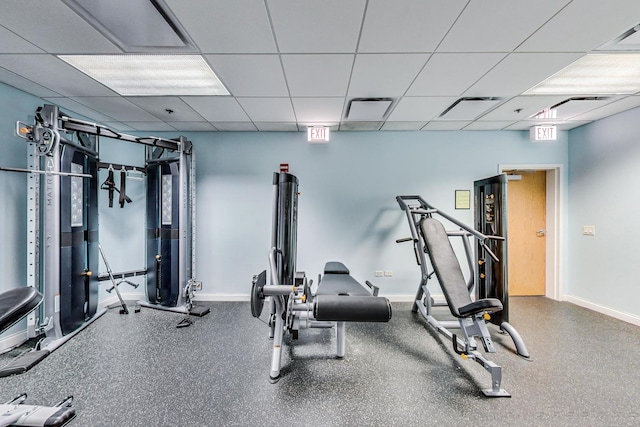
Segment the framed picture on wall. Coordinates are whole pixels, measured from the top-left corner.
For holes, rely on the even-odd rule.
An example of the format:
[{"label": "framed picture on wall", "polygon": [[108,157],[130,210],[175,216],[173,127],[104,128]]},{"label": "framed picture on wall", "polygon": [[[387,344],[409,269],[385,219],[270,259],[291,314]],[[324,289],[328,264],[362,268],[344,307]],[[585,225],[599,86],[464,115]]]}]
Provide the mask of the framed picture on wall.
[{"label": "framed picture on wall", "polygon": [[455,209],[470,209],[470,190],[455,190]]}]

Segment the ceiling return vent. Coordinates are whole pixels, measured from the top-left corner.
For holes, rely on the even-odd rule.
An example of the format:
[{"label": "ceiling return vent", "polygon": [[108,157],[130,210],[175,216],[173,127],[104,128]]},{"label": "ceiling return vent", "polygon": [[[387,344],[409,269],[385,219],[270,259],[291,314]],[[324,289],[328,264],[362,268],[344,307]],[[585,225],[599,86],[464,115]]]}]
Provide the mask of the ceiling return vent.
[{"label": "ceiling return vent", "polygon": [[457,100],[440,114],[439,118],[446,120],[462,120],[471,121],[476,119],[498,105],[501,102],[502,98],[496,97],[464,97]]},{"label": "ceiling return vent", "polygon": [[349,101],[345,114],[345,119],[356,121],[381,121],[387,116],[393,103],[393,98],[355,98]]},{"label": "ceiling return vent", "polygon": [[579,115],[600,107],[612,101],[610,96],[586,96],[584,97],[572,97],[565,100],[535,114],[530,118],[537,119],[542,119],[565,120]]},{"label": "ceiling return vent", "polygon": [[640,23],[632,28],[626,31],[622,34],[610,42],[606,44],[597,50],[602,50],[629,51],[640,51]]},{"label": "ceiling return vent", "polygon": [[107,1],[85,0],[61,0],[69,7],[102,34],[126,52],[134,53],[155,52],[197,52],[195,44],[170,10],[162,0],[111,0]]}]

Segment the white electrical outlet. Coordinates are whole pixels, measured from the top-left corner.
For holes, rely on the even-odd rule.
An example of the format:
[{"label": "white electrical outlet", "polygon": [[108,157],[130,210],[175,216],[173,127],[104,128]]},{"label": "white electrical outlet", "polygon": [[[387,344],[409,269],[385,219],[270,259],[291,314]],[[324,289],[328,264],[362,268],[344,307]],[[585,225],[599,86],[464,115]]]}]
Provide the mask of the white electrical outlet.
[{"label": "white electrical outlet", "polygon": [[586,225],[582,227],[584,228],[583,229],[582,234],[584,235],[591,236],[595,236],[595,226],[589,225],[590,226]]},{"label": "white electrical outlet", "polygon": [[393,276],[393,272],[390,270],[385,270],[384,272],[384,276],[387,277],[391,277]]},{"label": "white electrical outlet", "polygon": [[384,277],[384,271],[375,271],[375,277]]}]

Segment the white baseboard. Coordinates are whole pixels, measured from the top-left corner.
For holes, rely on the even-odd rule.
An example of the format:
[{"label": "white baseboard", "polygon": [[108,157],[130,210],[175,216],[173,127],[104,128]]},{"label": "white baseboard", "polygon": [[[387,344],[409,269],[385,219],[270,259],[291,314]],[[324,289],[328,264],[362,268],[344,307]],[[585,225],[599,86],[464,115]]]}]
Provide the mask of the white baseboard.
[{"label": "white baseboard", "polygon": [[[224,302],[246,302],[250,301],[250,294],[220,294],[196,292],[194,300],[199,301]],[[415,298],[415,294],[392,294],[388,295],[382,294],[380,295],[388,298],[390,302],[413,302]],[[141,299],[145,299],[145,295],[136,293],[120,293],[125,301],[136,301]],[[119,302],[117,296],[113,295],[106,299],[100,301],[100,309]],[[434,299],[437,301],[444,301],[444,297],[441,295],[434,295]]]},{"label": "white baseboard", "polygon": [[570,295],[565,295],[564,300],[573,304],[598,312],[625,322],[640,326],[640,316],[624,312],[617,310],[604,306],[590,302],[581,298]]}]

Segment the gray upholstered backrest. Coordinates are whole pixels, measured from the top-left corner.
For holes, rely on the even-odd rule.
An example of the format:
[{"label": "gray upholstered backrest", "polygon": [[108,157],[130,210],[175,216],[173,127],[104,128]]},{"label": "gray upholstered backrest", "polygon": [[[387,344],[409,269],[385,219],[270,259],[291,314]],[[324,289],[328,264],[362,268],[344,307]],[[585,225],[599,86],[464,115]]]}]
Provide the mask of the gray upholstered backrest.
[{"label": "gray upholstered backrest", "polygon": [[457,317],[462,317],[457,309],[472,302],[464,278],[459,262],[455,254],[443,224],[439,221],[433,218],[423,218],[420,224],[430,259],[452,314]]}]

